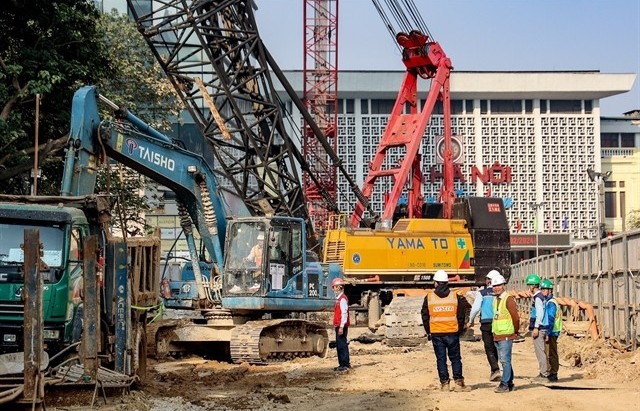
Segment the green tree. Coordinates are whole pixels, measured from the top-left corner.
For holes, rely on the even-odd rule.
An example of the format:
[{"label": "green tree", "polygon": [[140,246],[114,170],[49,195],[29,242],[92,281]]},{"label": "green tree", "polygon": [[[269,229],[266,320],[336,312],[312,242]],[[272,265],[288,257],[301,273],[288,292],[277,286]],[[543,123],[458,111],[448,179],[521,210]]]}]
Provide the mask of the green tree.
[{"label": "green tree", "polygon": [[54,185],[60,174],[51,163],[60,163],[60,152],[65,143],[69,125],[69,115],[73,90],[83,83],[95,83],[112,71],[105,50],[104,37],[96,25],[99,14],[90,1],[64,0],[53,2],[46,0],[4,1],[0,13],[0,25],[3,31],[0,43],[0,190],[20,194],[28,194],[28,173],[33,165],[35,126],[35,95],[41,94],[39,129],[39,157],[44,177],[43,192],[49,191],[49,184]]},{"label": "green tree", "polygon": [[[100,92],[106,96],[118,105],[129,109],[152,126],[160,130],[167,130],[171,127],[170,119],[179,115],[183,107],[174,90],[172,85],[165,75],[142,36],[136,28],[135,24],[124,15],[120,15],[115,10],[108,14],[103,14],[98,22],[99,30],[104,33],[104,44],[113,72],[109,75],[101,78],[98,84]],[[108,116],[107,112],[102,116]]]},{"label": "green tree", "polygon": [[640,210],[633,210],[627,215],[626,228],[627,229],[629,230],[634,229],[639,229],[640,227]]},{"label": "green tree", "polygon": [[[126,17],[113,13],[100,15],[89,0],[35,0],[17,1],[4,1],[0,13],[0,25],[4,31],[0,41],[0,192],[27,194],[29,190],[29,173],[33,166],[35,123],[35,95],[41,94],[39,129],[39,162],[43,178],[37,191],[41,194],[58,194],[61,177],[63,148],[67,140],[70,120],[71,102],[74,93],[81,85],[96,84],[102,93],[119,105],[126,106],[154,127],[163,129],[168,127],[170,116],[180,113],[181,105],[141,35]],[[100,114],[108,117],[107,111]]]},{"label": "green tree", "polygon": [[112,215],[111,222],[112,227],[119,230],[129,236],[139,236],[149,234],[151,227],[147,225],[143,213],[150,210],[147,198],[143,195],[145,188],[148,184],[148,179],[120,164],[112,164],[111,166],[101,169],[97,177],[97,185],[103,193],[109,196],[110,207]]}]

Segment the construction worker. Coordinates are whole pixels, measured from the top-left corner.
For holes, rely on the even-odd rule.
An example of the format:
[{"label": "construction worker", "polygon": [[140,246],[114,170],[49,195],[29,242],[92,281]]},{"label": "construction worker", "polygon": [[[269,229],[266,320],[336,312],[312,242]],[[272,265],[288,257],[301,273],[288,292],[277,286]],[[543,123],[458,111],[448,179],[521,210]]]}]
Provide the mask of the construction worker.
[{"label": "construction worker", "polygon": [[351,368],[349,356],[348,339],[347,341],[348,329],[350,324],[348,312],[348,299],[344,292],[344,282],[342,278],[334,278],[331,284],[333,291],[336,296],[336,302],[334,306],[334,310],[333,325],[335,329],[336,337],[336,345],[338,361],[339,365],[333,370],[342,372],[350,369]]},{"label": "construction worker", "polygon": [[498,356],[496,347],[494,343],[492,330],[493,310],[493,303],[494,297],[491,285],[491,279],[495,276],[501,274],[496,270],[492,270],[487,273],[485,280],[485,287],[477,292],[476,297],[472,306],[469,321],[467,328],[472,328],[476,315],[480,314],[480,327],[482,339],[486,356],[490,366],[491,371],[489,381],[499,381],[501,377],[500,369],[498,363]]},{"label": "construction worker", "polygon": [[553,286],[553,281],[546,279],[541,282],[542,293],[545,298],[543,318],[540,329],[545,330],[546,354],[549,365],[547,378],[549,382],[554,382],[558,381],[559,360],[557,346],[557,340],[562,329],[562,313],[559,305],[552,292]]},{"label": "construction worker", "polygon": [[435,290],[425,297],[422,309],[422,320],[428,339],[432,341],[437,363],[437,367],[440,383],[440,389],[444,391],[450,391],[450,381],[447,363],[447,354],[451,363],[452,371],[455,384],[454,391],[461,392],[470,391],[470,387],[466,386],[464,381],[460,348],[460,335],[465,329],[465,319],[469,304],[465,298],[450,291],[448,275],[444,270],[437,270],[433,278],[435,283]]},{"label": "construction worker", "polygon": [[526,277],[525,281],[531,293],[531,305],[528,329],[531,333],[533,340],[534,351],[538,362],[539,373],[536,379],[547,379],[547,358],[545,352],[545,331],[540,329],[540,325],[543,318],[544,304],[544,297],[540,289],[541,278],[536,274],[531,274]]},{"label": "construction worker", "polygon": [[492,330],[496,347],[503,371],[500,383],[493,392],[502,393],[513,391],[514,387],[513,381],[514,375],[512,364],[512,352],[513,342],[519,335],[520,321],[514,297],[507,292],[505,287],[506,281],[502,275],[497,275],[492,278],[491,284],[494,291],[495,298],[493,304],[494,317],[492,323]]},{"label": "construction worker", "polygon": [[255,267],[261,267],[263,258],[264,238],[264,232],[259,232],[256,239],[256,244],[252,247],[249,254],[245,259],[246,261],[250,263]]}]

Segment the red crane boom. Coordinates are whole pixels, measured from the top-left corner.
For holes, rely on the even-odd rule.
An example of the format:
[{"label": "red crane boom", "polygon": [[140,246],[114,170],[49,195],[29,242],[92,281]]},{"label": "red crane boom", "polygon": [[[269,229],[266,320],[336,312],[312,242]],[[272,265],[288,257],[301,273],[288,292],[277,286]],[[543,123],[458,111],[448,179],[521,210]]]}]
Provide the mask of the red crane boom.
[{"label": "red crane boom", "polygon": [[[444,120],[444,168],[443,172],[444,182],[440,192],[440,200],[443,205],[443,218],[451,218],[455,194],[453,182],[453,158],[451,144],[450,74],[453,68],[451,61],[438,43],[430,40],[428,36],[418,31],[397,34],[396,39],[402,50],[402,60],[406,67],[406,73],[386,128],[369,168],[369,172],[364,182],[363,193],[368,200],[371,196],[377,179],[383,177],[391,177],[393,184],[391,191],[385,194],[385,203],[381,221],[391,221],[406,184],[411,175],[408,187],[408,217],[421,217],[423,205],[422,183],[423,177],[419,148],[437,101],[442,100]],[[431,80],[430,90],[421,112],[418,112],[418,95],[417,91],[418,77]],[[399,164],[383,168],[387,152],[393,148],[405,151]],[[350,227],[356,227],[360,225],[364,208],[363,204],[358,200],[350,220]]]}]

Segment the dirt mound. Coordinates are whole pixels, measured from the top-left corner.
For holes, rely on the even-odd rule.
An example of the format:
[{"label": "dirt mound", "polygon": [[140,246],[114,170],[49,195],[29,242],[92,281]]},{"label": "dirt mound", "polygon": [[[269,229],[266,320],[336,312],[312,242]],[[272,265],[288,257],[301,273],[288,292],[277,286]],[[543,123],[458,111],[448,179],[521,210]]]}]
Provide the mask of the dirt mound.
[{"label": "dirt mound", "polygon": [[628,352],[615,347],[608,341],[604,340],[595,341],[587,339],[578,339],[569,337],[565,337],[558,340],[558,346],[560,353],[560,357],[570,366],[582,368],[585,372],[585,377],[589,378],[606,380],[612,382],[631,382],[640,380],[640,350]]}]

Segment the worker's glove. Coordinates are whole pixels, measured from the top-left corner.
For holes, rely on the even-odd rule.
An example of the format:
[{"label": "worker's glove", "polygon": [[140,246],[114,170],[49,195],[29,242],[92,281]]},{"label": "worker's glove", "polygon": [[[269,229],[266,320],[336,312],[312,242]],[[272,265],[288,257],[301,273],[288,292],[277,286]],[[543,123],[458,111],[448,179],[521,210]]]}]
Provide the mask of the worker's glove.
[{"label": "worker's glove", "polygon": [[432,340],[432,338],[431,334],[427,334],[427,340],[430,341]]}]

